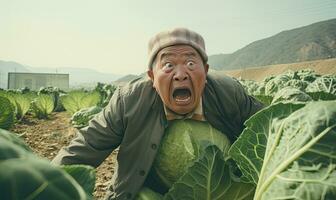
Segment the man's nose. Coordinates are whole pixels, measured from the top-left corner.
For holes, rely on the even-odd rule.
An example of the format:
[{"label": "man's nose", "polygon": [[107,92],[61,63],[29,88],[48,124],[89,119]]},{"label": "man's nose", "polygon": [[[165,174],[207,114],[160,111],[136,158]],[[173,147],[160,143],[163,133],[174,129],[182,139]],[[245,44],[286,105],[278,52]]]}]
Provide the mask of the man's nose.
[{"label": "man's nose", "polygon": [[188,75],[185,69],[183,68],[185,67],[180,67],[182,66],[178,67],[177,66],[176,72],[174,76],[174,80],[179,81],[187,80],[189,76]]}]

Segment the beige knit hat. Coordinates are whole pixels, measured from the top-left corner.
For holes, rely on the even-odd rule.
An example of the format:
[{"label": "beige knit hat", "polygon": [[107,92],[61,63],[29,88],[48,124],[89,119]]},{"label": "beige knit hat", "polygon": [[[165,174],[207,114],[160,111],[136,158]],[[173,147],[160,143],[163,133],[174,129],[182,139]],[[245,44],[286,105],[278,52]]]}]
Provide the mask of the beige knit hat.
[{"label": "beige knit hat", "polygon": [[184,44],[192,46],[194,49],[198,51],[204,62],[207,62],[208,58],[208,57],[206,53],[204,40],[202,36],[195,32],[187,29],[185,28],[174,28],[174,29],[161,32],[157,34],[152,38],[150,39],[148,47],[148,58],[149,56],[148,64],[148,68],[152,68],[153,61],[157,54],[160,50],[166,47],[175,45],[180,44]]}]

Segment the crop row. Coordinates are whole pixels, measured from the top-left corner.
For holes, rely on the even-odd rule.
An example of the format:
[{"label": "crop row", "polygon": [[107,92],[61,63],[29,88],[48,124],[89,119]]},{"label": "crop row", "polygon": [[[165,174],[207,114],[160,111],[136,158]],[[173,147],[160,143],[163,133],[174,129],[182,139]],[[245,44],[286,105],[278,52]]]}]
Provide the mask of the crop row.
[{"label": "crop row", "polygon": [[21,121],[28,113],[40,119],[49,117],[52,112],[58,112],[65,111],[72,115],[73,115],[73,124],[78,127],[84,126],[93,114],[97,113],[105,106],[106,106],[115,89],[115,86],[98,83],[94,90],[89,91],[83,90],[74,90],[69,92],[65,92],[55,87],[50,87],[42,88],[38,91],[30,91],[29,89],[0,91],[0,128],[8,129],[16,122]]}]

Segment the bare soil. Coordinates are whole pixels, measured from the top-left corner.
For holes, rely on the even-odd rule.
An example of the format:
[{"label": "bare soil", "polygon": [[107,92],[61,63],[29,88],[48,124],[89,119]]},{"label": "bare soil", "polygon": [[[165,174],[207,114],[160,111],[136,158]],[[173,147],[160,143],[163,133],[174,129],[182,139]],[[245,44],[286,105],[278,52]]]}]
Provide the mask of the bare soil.
[{"label": "bare soil", "polygon": [[233,77],[239,78],[240,77],[244,79],[251,80],[261,81],[266,77],[272,75],[277,75],[285,72],[289,70],[293,70],[294,71],[302,69],[313,69],[316,73],[321,74],[336,74],[336,59],[334,58],[332,59],[328,59],[311,61],[295,63],[285,64],[272,65],[266,66],[256,67],[236,70],[222,71],[223,73]]},{"label": "bare soil", "polygon": [[[49,119],[44,119],[40,120],[28,115],[20,122],[15,124],[11,131],[19,135],[32,149],[38,156],[51,160],[55,157],[59,150],[64,146],[68,145],[73,138],[75,137],[76,133],[76,129],[71,126],[70,121],[70,116],[65,112],[60,112],[58,113],[52,113]],[[96,182],[94,194],[94,199],[102,199],[105,195],[110,180],[114,171],[115,162],[116,158],[116,152],[113,152],[96,170]]]}]

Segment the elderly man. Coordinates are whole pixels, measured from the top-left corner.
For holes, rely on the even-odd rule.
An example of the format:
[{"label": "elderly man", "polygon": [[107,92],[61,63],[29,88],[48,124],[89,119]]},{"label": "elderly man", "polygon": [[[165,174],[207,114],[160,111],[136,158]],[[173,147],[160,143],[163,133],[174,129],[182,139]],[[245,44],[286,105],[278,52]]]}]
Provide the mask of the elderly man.
[{"label": "elderly man", "polygon": [[213,74],[208,74],[207,56],[203,38],[195,32],[184,28],[179,28],[159,33],[149,41],[149,52],[148,75],[150,79],[137,79],[116,90],[108,106],[90,122],[88,127],[81,129],[78,135],[69,146],[61,150],[52,162],[58,164],[88,164],[96,167],[114,150],[119,147],[117,159],[117,164],[108,196],[109,199],[133,199],[143,185],[149,183],[150,170],[165,130],[169,125],[169,120],[186,118],[209,122],[212,126],[225,133],[229,133],[228,137],[233,142],[243,129],[243,122],[263,107],[260,103],[246,94],[239,82],[227,76]]}]

